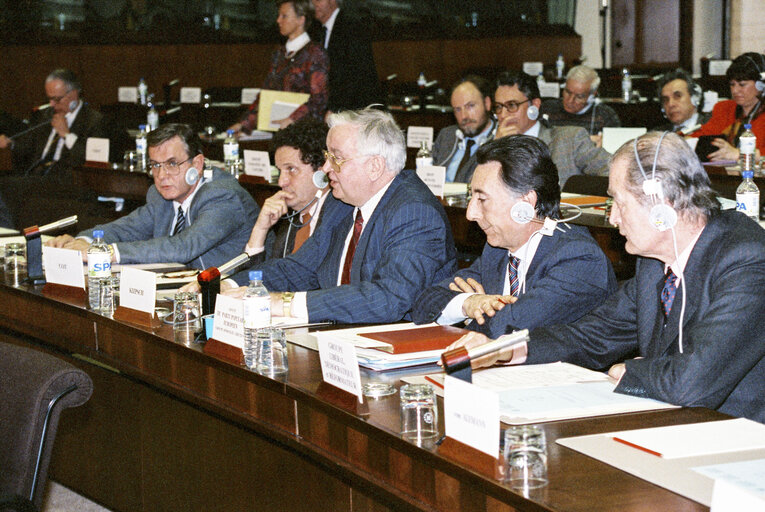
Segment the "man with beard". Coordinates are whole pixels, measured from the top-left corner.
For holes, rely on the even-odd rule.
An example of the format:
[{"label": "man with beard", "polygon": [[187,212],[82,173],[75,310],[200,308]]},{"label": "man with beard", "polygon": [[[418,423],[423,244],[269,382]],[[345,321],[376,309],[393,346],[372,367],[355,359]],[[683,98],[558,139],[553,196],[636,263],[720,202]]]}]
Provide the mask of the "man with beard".
[{"label": "man with beard", "polygon": [[478,147],[494,138],[496,124],[490,114],[491,108],[491,95],[488,82],[482,78],[474,75],[468,75],[453,86],[450,100],[457,123],[442,129],[434,142],[432,153],[434,165],[446,166],[446,182],[469,182],[477,163],[475,156]]}]

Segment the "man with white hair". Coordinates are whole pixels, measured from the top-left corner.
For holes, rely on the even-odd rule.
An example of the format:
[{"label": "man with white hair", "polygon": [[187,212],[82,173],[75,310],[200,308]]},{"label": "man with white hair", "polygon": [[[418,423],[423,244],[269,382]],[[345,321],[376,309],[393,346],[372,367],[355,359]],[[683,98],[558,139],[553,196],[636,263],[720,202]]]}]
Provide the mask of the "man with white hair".
[{"label": "man with white hair", "polygon": [[[323,169],[329,177],[332,194],[326,199],[321,223],[298,251],[287,257],[268,261],[261,266],[264,284],[272,293],[272,314],[307,318],[311,321],[336,321],[342,323],[385,323],[408,319],[415,299],[423,289],[452,275],[456,270],[456,252],[450,226],[442,205],[413,171],[403,171],[406,155],[404,136],[390,114],[372,109],[346,111],[329,116],[326,159]],[[246,275],[242,272],[233,277],[238,284],[245,285]],[[243,288],[239,288],[234,294],[243,294]]]},{"label": "man with white hair", "polygon": [[611,107],[597,102],[597,92],[600,82],[600,78],[595,70],[585,65],[578,65],[570,69],[566,77],[566,81],[560,99],[552,99],[544,101],[540,110],[541,114],[547,116],[549,123],[553,126],[576,126],[584,128],[596,144],[600,145],[600,137],[603,127],[620,127],[621,123],[616,113]]}]

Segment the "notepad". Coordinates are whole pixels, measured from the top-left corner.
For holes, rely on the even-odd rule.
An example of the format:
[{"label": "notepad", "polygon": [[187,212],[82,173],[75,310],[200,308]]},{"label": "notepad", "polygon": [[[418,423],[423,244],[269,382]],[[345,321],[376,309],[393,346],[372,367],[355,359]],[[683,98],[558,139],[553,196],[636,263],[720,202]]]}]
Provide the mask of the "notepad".
[{"label": "notepad", "polygon": [[399,330],[389,330],[364,333],[360,333],[359,336],[383,342],[388,346],[377,347],[377,349],[394,354],[402,354],[425,351],[442,350],[466,334],[468,330],[456,327],[439,325],[422,328]]}]

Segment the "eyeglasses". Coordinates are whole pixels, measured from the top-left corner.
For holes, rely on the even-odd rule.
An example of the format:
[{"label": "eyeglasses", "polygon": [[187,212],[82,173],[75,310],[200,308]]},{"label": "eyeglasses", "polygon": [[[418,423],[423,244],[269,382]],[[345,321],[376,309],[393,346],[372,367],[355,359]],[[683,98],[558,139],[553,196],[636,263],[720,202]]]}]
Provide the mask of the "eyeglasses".
[{"label": "eyeglasses", "polygon": [[193,159],[195,157],[190,157],[183,161],[178,162],[173,159],[168,160],[164,162],[156,162],[150,161],[148,165],[153,174],[158,174],[160,170],[164,168],[165,172],[170,176],[176,176],[180,173],[180,169],[181,165]]},{"label": "eyeglasses", "polygon": [[574,100],[578,102],[585,102],[589,98],[590,94],[589,92],[580,94],[576,94],[564,87],[563,92],[564,95],[568,97],[573,97]]},{"label": "eyeglasses", "polygon": [[530,101],[528,98],[527,100],[520,102],[513,101],[509,101],[504,103],[497,102],[493,105],[493,109],[494,113],[498,115],[501,114],[503,109],[505,109],[510,113],[514,113],[518,111],[521,105]]},{"label": "eyeglasses", "polygon": [[343,159],[339,159],[333,154],[327,150],[324,150],[323,152],[325,159],[329,162],[331,167],[334,172],[339,173],[341,170],[342,165],[353,159],[365,156],[371,156],[369,155],[359,155]]},{"label": "eyeglasses", "polygon": [[64,95],[60,96],[52,97],[48,97],[48,101],[50,102],[57,103],[61,102],[63,99],[71,93],[73,89],[68,90]]}]

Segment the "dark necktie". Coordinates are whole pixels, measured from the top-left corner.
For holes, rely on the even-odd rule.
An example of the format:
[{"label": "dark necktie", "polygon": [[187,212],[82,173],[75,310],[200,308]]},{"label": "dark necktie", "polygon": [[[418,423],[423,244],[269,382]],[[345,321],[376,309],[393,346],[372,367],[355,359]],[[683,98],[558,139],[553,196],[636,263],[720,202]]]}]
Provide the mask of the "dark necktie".
[{"label": "dark necktie", "polygon": [[677,277],[670,267],[665,277],[665,283],[660,296],[665,317],[669,316],[676,293],[676,285]]},{"label": "dark necktie", "polygon": [[513,256],[510,261],[508,267],[509,278],[510,288],[510,295],[514,296],[518,296],[519,290],[518,267],[520,262],[519,258]]},{"label": "dark necktie", "polygon": [[54,131],[54,135],[50,145],[47,152],[41,159],[40,164],[45,164],[49,162],[53,161],[56,151],[58,143],[60,139],[59,133]]},{"label": "dark necktie", "polygon": [[350,276],[353,259],[363,226],[363,218],[360,209],[357,212],[354,223],[353,232],[346,255],[341,278],[341,284],[350,284]]},{"label": "dark necktie", "polygon": [[471,157],[471,150],[475,142],[473,139],[466,139],[465,151],[459,165],[455,176],[460,176],[460,174],[463,169],[467,164]]},{"label": "dark necktie", "polygon": [[310,235],[310,223],[312,217],[310,213],[306,213],[303,217],[302,221],[303,225],[297,230],[295,238],[293,250],[292,253],[296,252],[309,237]]},{"label": "dark necktie", "polygon": [[175,236],[185,228],[186,224],[186,220],[185,216],[181,207],[179,207],[175,225],[171,236]]},{"label": "dark necktie", "polygon": [[326,49],[327,47],[327,43],[326,39],[327,33],[327,27],[323,25],[320,28],[321,46]]}]

